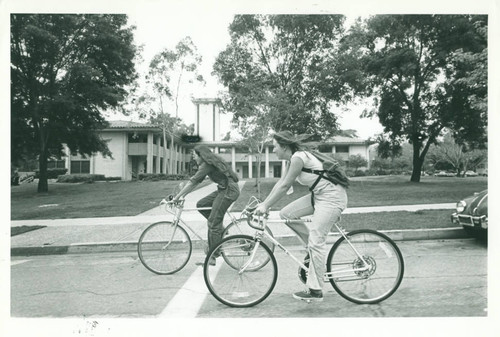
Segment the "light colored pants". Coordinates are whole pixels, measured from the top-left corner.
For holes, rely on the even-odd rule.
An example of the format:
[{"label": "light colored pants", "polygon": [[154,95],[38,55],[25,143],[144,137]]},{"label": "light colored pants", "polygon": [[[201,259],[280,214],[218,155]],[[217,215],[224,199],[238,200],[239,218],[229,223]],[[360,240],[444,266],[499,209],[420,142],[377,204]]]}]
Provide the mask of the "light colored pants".
[{"label": "light colored pants", "polygon": [[294,201],[282,209],[280,213],[280,218],[295,220],[308,215],[313,215],[312,222],[307,223],[301,222],[292,223],[287,225],[307,244],[308,251],[310,258],[308,276],[306,285],[311,289],[319,290],[322,289],[323,279],[326,267],[326,257],[327,253],[326,238],[335,223],[340,220],[341,212],[347,207],[347,195],[345,190],[341,185],[327,184],[319,190],[314,190],[314,209],[311,200],[311,195],[308,194]]}]

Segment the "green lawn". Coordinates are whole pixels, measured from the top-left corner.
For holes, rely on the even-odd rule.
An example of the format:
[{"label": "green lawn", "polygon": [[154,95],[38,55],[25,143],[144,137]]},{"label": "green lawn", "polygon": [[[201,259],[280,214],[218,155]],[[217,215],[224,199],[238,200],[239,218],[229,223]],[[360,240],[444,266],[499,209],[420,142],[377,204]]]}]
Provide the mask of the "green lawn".
[{"label": "green lawn", "polygon": [[[53,183],[49,184],[49,192],[41,194],[35,192],[38,186],[34,183],[11,187],[11,220],[32,219],[37,219],[124,216],[131,216],[139,214],[156,206],[161,198],[173,191],[179,182],[174,181],[147,182],[143,181],[133,181],[129,182],[98,182],[90,184],[63,184]],[[381,177],[366,177],[353,179],[351,187],[348,191],[349,207],[388,205],[438,203],[445,203],[456,202],[461,198],[473,193],[487,188],[487,178],[479,177],[464,178],[446,177],[441,178],[431,177],[422,177],[421,183],[409,183],[409,176],[383,176]],[[240,197],[233,207],[234,212],[242,209],[251,195],[256,195],[255,180],[247,180]],[[300,196],[309,193],[306,187],[294,184],[294,193],[283,198],[274,208],[278,209]],[[277,179],[263,179],[261,185],[262,195],[266,196],[272,188]],[[345,215],[344,221],[348,221],[350,215]]]},{"label": "green lawn", "polygon": [[[375,177],[361,177],[352,179],[350,188],[348,190],[348,207],[382,206],[387,205],[422,204],[433,203],[453,203],[464,197],[487,188],[487,177],[481,177],[457,178],[455,177],[422,177],[421,182],[417,183],[411,183],[408,176],[379,176]],[[257,195],[255,185],[255,181],[248,181],[244,187],[242,194],[233,207],[233,210],[241,210],[245,205],[249,195]],[[294,193],[286,196],[279,201],[273,208],[280,209],[298,197],[309,193],[307,188],[296,183],[293,187]],[[274,179],[263,179],[261,186],[261,191],[262,197],[268,196],[276,180]]]},{"label": "green lawn", "polygon": [[418,229],[433,228],[456,227],[457,225],[452,223],[450,219],[451,210],[421,210],[414,212],[401,211],[393,212],[361,213],[357,214],[348,214],[342,215],[341,225],[348,231],[359,229],[388,230],[403,229]]}]

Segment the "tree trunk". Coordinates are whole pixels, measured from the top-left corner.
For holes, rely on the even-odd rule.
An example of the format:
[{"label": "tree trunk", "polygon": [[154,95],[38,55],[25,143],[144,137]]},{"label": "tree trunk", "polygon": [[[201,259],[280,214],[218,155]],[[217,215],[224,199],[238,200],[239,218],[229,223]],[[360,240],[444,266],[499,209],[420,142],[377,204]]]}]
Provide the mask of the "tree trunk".
[{"label": "tree trunk", "polygon": [[423,159],[421,159],[420,154],[420,147],[418,143],[414,141],[413,146],[413,168],[411,177],[410,181],[413,182],[420,182],[421,176],[421,171],[423,163]]},{"label": "tree trunk", "polygon": [[38,193],[44,193],[48,192],[48,187],[47,166],[47,151],[46,151],[44,146],[43,145],[40,152],[39,161],[39,172]]}]

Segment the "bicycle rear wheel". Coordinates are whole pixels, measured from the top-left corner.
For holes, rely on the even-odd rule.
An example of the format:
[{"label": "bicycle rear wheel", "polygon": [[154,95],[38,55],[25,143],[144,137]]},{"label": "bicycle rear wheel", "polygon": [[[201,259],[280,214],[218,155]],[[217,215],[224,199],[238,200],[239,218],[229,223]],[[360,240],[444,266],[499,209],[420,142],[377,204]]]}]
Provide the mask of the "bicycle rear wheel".
[{"label": "bicycle rear wheel", "polygon": [[147,269],[157,274],[163,275],[172,274],[182,269],[186,264],[191,256],[192,248],[192,244],[189,236],[184,228],[169,221],[161,221],[153,224],[147,227],[141,235],[138,242],[138,254],[141,262]]},{"label": "bicycle rear wheel", "polygon": [[[245,235],[235,235],[223,239],[214,249],[209,252],[205,261],[204,272],[204,276],[205,282],[211,294],[220,302],[232,307],[249,307],[257,304],[261,302],[270,295],[276,283],[278,273],[276,260],[273,254],[267,245],[261,242],[257,242],[253,237]],[[256,261],[261,261],[267,259],[271,262],[257,269],[252,269],[252,264]],[[216,265],[210,265],[209,261],[211,257],[216,257]],[[242,271],[242,268],[247,265],[249,267]],[[250,257],[255,253],[253,260]]]},{"label": "bicycle rear wheel", "polygon": [[[254,237],[257,230],[249,226],[246,218],[241,218],[237,220],[228,224],[224,230],[223,237],[239,235],[246,235]],[[261,268],[267,264],[270,260],[269,255],[265,259],[261,260],[259,264],[255,263],[252,267],[252,269],[256,269]],[[265,236],[263,236],[262,240],[271,251],[274,252],[275,244]],[[265,229],[266,233],[272,237],[274,236],[272,232],[267,226]],[[229,259],[225,261],[231,266],[231,260]],[[238,268],[235,265],[234,268]]]},{"label": "bicycle rear wheel", "polygon": [[371,304],[380,302],[391,296],[398,288],[402,280],[404,272],[404,263],[402,255],[394,241],[384,234],[371,230],[357,230],[347,234],[348,243],[343,236],[335,243],[329,253],[327,261],[327,276],[334,289],[343,297],[352,302],[360,304]]}]

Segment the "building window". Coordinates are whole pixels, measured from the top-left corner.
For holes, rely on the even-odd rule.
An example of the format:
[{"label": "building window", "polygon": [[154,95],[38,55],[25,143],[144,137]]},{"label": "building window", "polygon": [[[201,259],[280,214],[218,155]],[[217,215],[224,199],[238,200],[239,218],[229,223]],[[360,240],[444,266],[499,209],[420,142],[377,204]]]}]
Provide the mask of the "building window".
[{"label": "building window", "polygon": [[332,153],[332,145],[319,145],[318,147],[318,151],[322,153]]},{"label": "building window", "polygon": [[65,161],[63,160],[51,160],[47,162],[47,168],[51,169],[54,168],[65,168]]},{"label": "building window", "polygon": [[88,160],[77,160],[73,161],[72,159],[71,164],[71,174],[77,174],[81,173],[86,174],[90,173],[90,161]]},{"label": "building window", "polygon": [[147,134],[145,133],[139,133],[135,132],[133,133],[129,133],[128,136],[128,142],[131,143],[147,143]]},{"label": "building window", "polygon": [[349,146],[345,145],[337,145],[336,148],[336,153],[349,153]]}]

